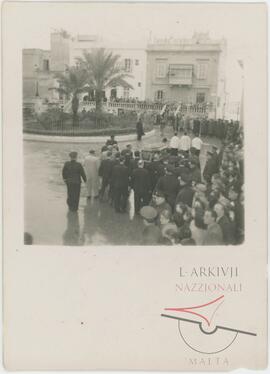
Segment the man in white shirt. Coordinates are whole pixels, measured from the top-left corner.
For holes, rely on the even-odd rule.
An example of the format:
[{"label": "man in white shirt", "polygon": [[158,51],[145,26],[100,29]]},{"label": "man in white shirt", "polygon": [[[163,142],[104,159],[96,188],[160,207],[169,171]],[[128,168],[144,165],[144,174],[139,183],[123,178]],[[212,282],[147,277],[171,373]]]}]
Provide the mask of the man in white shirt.
[{"label": "man in white shirt", "polygon": [[195,134],[195,136],[192,140],[191,144],[192,146],[196,151],[196,155],[199,156],[203,142],[198,135],[199,134]]},{"label": "man in white shirt", "polygon": [[180,142],[180,147],[181,151],[186,152],[184,153],[188,153],[190,150],[191,144],[191,140],[189,136],[188,136],[186,131],[185,131],[183,136],[181,137]]},{"label": "man in white shirt", "polygon": [[179,147],[180,145],[180,140],[178,136],[177,137],[177,132],[175,132],[173,137],[171,138],[170,142],[171,154],[177,156]]}]

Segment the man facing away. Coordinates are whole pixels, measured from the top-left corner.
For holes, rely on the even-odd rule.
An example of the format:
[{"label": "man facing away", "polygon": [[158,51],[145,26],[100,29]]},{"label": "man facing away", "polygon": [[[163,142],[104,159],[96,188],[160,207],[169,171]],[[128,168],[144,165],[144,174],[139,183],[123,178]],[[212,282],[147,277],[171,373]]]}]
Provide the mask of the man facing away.
[{"label": "man facing away", "polygon": [[192,139],[191,146],[195,149],[195,153],[198,157],[200,154],[201,148],[203,144],[203,142],[200,138],[198,133],[196,133],[194,138]]},{"label": "man facing away", "polygon": [[142,120],[140,117],[136,125],[137,139],[139,141],[141,141],[141,139],[144,134],[144,132]]},{"label": "man facing away", "polygon": [[87,178],[87,182],[88,198],[89,200],[92,196],[95,198],[97,198],[99,194],[99,170],[100,162],[99,158],[95,156],[95,151],[90,149],[89,154],[85,159],[84,164]]},{"label": "man facing away", "polygon": [[112,174],[112,181],[113,195],[114,201],[115,211],[119,213],[124,213],[126,210],[128,196],[129,178],[129,171],[127,167],[126,167],[124,163],[126,159],[122,156],[121,155],[119,162],[119,164],[117,164],[113,167]]},{"label": "man facing away", "polygon": [[177,132],[175,132],[173,137],[171,138],[170,142],[171,154],[177,156],[179,147],[180,147],[180,140],[178,136],[177,137]]},{"label": "man facing away", "polygon": [[149,200],[151,192],[151,186],[150,175],[148,170],[144,168],[144,163],[143,159],[138,161],[138,166],[137,168],[133,170],[131,180],[131,185],[134,191],[135,213],[139,215],[140,208],[147,205],[149,202]]},{"label": "man facing away", "polygon": [[74,212],[78,210],[81,186],[81,178],[85,183],[87,180],[84,170],[81,163],[77,162],[77,156],[78,156],[77,152],[72,152],[68,155],[70,156],[70,160],[65,163],[62,171],[62,175],[65,182],[67,186],[67,203],[69,210]]},{"label": "man facing away", "polygon": [[180,150],[184,153],[188,154],[190,150],[191,144],[191,140],[189,136],[187,135],[187,131],[185,131],[183,136],[181,137],[180,142]]}]

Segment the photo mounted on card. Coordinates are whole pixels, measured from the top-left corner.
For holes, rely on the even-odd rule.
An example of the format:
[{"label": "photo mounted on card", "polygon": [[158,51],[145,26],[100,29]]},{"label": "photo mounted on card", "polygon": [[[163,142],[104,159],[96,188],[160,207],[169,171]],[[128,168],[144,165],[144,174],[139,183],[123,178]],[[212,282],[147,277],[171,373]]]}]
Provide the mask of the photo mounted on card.
[{"label": "photo mounted on card", "polygon": [[267,55],[267,9],[264,3],[81,2],[4,2],[2,9],[3,83],[3,183],[4,226],[3,273],[4,295],[4,366],[10,370],[86,370],[227,371],[239,368],[262,369],[267,367]]}]

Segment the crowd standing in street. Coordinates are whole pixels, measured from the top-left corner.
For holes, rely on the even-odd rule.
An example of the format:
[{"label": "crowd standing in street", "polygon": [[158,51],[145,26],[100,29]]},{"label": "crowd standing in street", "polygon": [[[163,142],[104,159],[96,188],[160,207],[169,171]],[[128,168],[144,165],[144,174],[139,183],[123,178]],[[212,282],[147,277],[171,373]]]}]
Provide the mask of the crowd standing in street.
[{"label": "crowd standing in street", "polygon": [[[79,201],[81,181],[86,182],[88,197],[99,198],[101,203],[111,204],[113,209],[120,214],[127,212],[130,193],[133,189],[134,197],[135,219],[143,218],[144,228],[141,236],[138,240],[138,244],[149,245],[232,245],[241,244],[244,239],[244,173],[243,150],[243,132],[238,122],[219,120],[215,121],[204,119],[192,119],[192,130],[190,120],[182,118],[176,127],[177,120],[172,121],[175,131],[164,152],[154,151],[150,160],[144,158],[143,151],[133,150],[130,143],[121,150],[113,135],[102,147],[100,157],[92,149],[84,162],[84,167],[76,161],[77,157],[76,151],[70,153],[71,161],[66,162],[63,169],[63,178],[67,186],[68,199],[67,203],[71,211],[77,211]],[[201,151],[204,145],[201,138],[202,134],[219,138],[221,142],[221,147],[211,146],[206,153],[206,160],[205,167],[201,167]],[[138,142],[143,134],[142,125],[139,120],[137,126]],[[194,135],[192,140],[190,135],[192,131]],[[163,134],[163,123],[161,125]]]}]

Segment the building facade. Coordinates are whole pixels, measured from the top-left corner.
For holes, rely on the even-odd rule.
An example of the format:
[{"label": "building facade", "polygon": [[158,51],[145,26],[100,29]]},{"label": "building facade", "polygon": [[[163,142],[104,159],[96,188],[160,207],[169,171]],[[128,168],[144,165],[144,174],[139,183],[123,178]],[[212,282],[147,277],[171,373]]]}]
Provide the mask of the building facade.
[{"label": "building facade", "polygon": [[60,72],[64,73],[69,66],[75,66],[78,57],[82,57],[84,51],[89,52],[98,48],[104,48],[110,52],[118,55],[122,69],[131,76],[125,80],[134,88],[114,87],[107,88],[104,94],[108,100],[124,99],[128,100],[132,99],[163,102],[190,103],[195,104],[212,103],[216,109],[215,115],[222,117],[225,109],[226,99],[225,61],[226,57],[226,40],[211,40],[207,34],[194,34],[191,39],[166,39],[151,41],[146,48],[135,43],[125,44],[108,42],[96,35],[83,35],[71,36],[62,30],[51,33],[50,40],[50,50],[32,49],[23,49],[23,95],[24,101],[30,100],[38,96],[42,99],[55,100],[59,98],[57,91],[51,88],[57,87],[56,73]]},{"label": "building facade", "polygon": [[98,48],[103,48],[115,55],[119,55],[120,67],[131,77],[127,77],[126,80],[134,89],[130,89],[121,87],[109,88],[106,89],[105,93],[106,99],[114,99],[118,98],[127,99],[132,99],[145,100],[145,85],[146,77],[145,79],[146,67],[146,53],[145,48],[141,47],[140,45],[132,44],[115,43],[109,42],[96,35],[78,35],[70,40],[70,65],[76,65],[76,58],[82,57],[84,51],[89,52]]},{"label": "building facade", "polygon": [[222,108],[225,88],[225,68],[226,46],[225,40],[211,40],[207,34],[194,34],[193,38],[182,40],[169,39],[157,40],[147,46],[146,81],[146,99],[165,102],[170,101],[195,104],[212,103],[216,106]]},{"label": "building facade", "polygon": [[37,97],[48,98],[52,95],[49,89],[52,84],[53,80],[50,69],[51,57],[50,51],[38,49],[25,49],[24,48],[22,58],[23,84],[23,95],[24,101],[35,99]]}]

